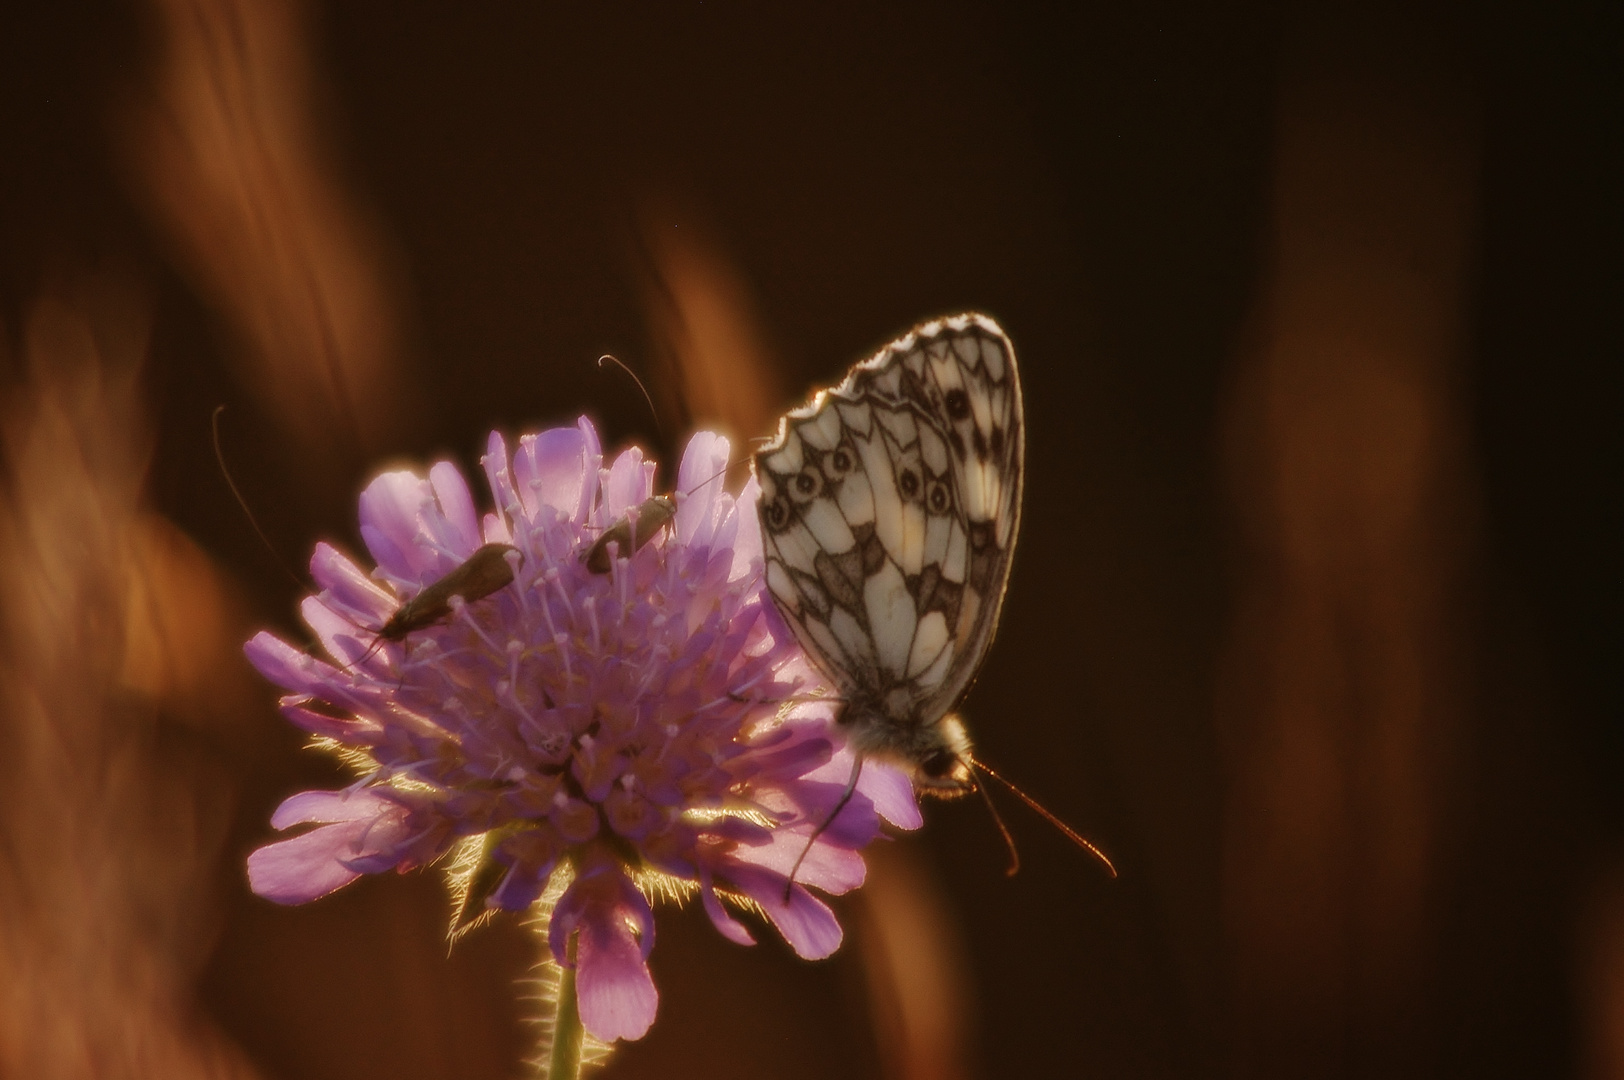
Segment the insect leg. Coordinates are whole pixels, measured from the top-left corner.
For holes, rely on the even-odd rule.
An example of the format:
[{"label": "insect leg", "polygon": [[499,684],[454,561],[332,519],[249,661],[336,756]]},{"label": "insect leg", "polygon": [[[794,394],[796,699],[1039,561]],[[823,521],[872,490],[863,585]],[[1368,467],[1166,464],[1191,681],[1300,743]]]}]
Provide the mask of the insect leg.
[{"label": "insect leg", "polygon": [[784,903],[789,902],[796,874],[818,838],[830,827],[852,798],[861,773],[864,760],[861,755],[855,755],[853,767],[846,785],[833,809],[817,827],[811,835],[802,851],[793,864],[784,889]]},{"label": "insect leg", "polygon": [[824,696],[806,694],[774,699],[756,698],[746,697],[735,692],[729,691],[726,696],[733,701],[740,704],[763,705],[807,704],[829,700]]}]

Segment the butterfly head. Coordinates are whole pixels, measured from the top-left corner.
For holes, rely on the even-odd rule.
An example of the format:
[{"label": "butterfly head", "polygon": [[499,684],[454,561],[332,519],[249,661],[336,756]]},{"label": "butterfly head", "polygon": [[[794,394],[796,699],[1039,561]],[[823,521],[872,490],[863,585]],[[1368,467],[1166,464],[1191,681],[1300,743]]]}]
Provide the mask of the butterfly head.
[{"label": "butterfly head", "polygon": [[921,745],[916,748],[919,752],[913,759],[915,784],[922,792],[944,798],[954,798],[967,794],[976,788],[970,764],[971,750],[969,739],[961,718],[955,713],[950,713],[921,731]]},{"label": "butterfly head", "polygon": [[903,715],[890,715],[874,702],[859,694],[843,702],[837,721],[846,732],[849,744],[859,757],[882,760],[906,770],[919,792],[943,798],[955,798],[976,790],[972,769],[972,749],[965,725],[957,713],[949,713],[932,722],[906,710]]}]

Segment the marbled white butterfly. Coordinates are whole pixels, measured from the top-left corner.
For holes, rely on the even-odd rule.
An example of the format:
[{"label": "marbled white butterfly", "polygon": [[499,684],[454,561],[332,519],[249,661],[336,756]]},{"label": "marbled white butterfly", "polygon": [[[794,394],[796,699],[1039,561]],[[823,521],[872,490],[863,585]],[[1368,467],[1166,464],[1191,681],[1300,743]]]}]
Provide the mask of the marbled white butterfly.
[{"label": "marbled white butterfly", "polygon": [[962,720],[951,711],[970,686],[995,633],[1019,523],[1023,473],[1024,415],[1011,342],[991,317],[968,314],[923,324],[853,368],[844,381],[782,418],[776,438],[755,455],[769,591],[788,624],[842,697],[839,719],[858,757],[880,757],[908,768],[921,790],[950,797],[975,790],[970,743]]},{"label": "marbled white butterfly", "polygon": [[[840,693],[839,720],[856,755],[844,794],[811,838],[826,829],[851,797],[865,757],[882,758],[907,768],[919,790],[949,798],[978,789],[977,772],[993,777],[1116,874],[1103,852],[973,755],[963,720],[952,711],[971,685],[996,631],[1019,524],[1024,464],[1024,411],[1012,345],[994,319],[972,313],[924,323],[854,367],[842,382],[781,419],[776,437],[755,455],[768,591],[804,648]],[[1020,865],[1012,840],[989,797],[987,803],[1011,852],[1010,874]]]}]

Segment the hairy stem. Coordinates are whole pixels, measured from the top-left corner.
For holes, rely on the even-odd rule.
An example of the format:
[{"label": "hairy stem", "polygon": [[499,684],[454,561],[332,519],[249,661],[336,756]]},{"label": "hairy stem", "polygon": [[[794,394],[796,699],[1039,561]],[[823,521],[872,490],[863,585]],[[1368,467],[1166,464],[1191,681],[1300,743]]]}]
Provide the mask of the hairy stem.
[{"label": "hairy stem", "polygon": [[572,935],[568,949],[570,965],[562,969],[559,979],[554,1026],[547,1075],[548,1080],[577,1080],[581,1071],[584,1031],[581,1024],[575,987],[575,939]]}]

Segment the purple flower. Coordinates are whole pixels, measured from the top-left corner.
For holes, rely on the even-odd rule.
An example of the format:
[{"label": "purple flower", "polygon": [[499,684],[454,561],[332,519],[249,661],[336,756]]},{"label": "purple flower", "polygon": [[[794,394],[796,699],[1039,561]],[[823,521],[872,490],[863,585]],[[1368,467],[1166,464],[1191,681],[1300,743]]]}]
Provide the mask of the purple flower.
[{"label": "purple flower", "polygon": [[[784,900],[790,867],[835,804],[853,762],[832,722],[833,702],[764,594],[754,479],[737,499],[721,490],[729,444],[708,432],[691,439],[679,470],[678,510],[671,528],[604,574],[592,574],[579,557],[596,536],[651,495],[654,467],[633,447],[604,468],[597,434],[585,418],[575,426],[522,437],[513,459],[493,432],[483,464],[499,510],[480,517],[463,476],[451,465],[379,475],[360,497],[361,532],[383,586],[333,548],[318,544],[310,569],[323,592],[303,602],[302,615],[336,665],[262,632],[245,649],[260,673],[287,691],[282,712],[361,771],[350,788],[295,794],[271,818],[275,828],[316,827],[253,852],[247,866],[254,891],[281,904],[311,901],[367,873],[418,868],[458,851],[490,885],[470,897],[490,909],[521,910],[535,903],[556,873],[569,876],[548,931],[553,958],[566,964],[572,935],[582,1025],[598,1039],[638,1038],[653,1021],[658,997],[646,963],[655,938],[650,895],[697,895],[719,932],[740,944],[754,939],[728,906],[758,909],[803,958],[822,958],[838,948],[843,934],[833,912],[805,886],[838,895],[861,884],[866,869],[858,850],[878,834],[880,817],[907,829],[921,822],[907,777],[879,763],[866,763],[857,793],[811,848]],[[450,572],[486,543],[510,544],[514,583],[480,599],[453,599],[450,619],[382,644],[374,633],[406,600]]]}]

